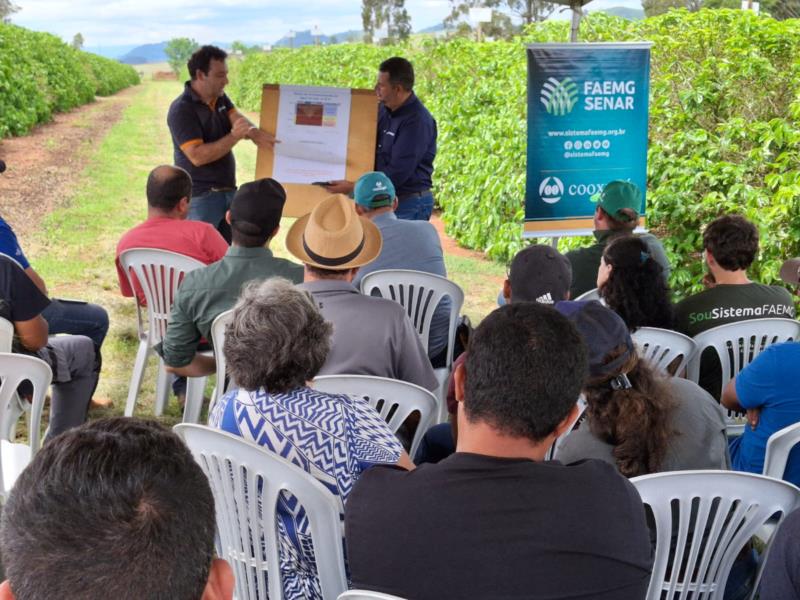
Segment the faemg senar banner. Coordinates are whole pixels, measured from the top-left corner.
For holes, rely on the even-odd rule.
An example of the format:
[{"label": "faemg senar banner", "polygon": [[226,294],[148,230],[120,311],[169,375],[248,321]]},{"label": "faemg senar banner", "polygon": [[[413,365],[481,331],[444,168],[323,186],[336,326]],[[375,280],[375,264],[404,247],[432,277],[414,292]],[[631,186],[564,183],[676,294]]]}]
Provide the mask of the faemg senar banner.
[{"label": "faemg senar banner", "polygon": [[609,181],[620,179],[635,182],[643,190],[643,203],[640,214],[644,214],[645,204],[647,154],[650,42],[626,43],[536,44],[528,46],[528,123],[525,228],[526,236],[580,235],[591,232],[595,205],[591,200]]}]

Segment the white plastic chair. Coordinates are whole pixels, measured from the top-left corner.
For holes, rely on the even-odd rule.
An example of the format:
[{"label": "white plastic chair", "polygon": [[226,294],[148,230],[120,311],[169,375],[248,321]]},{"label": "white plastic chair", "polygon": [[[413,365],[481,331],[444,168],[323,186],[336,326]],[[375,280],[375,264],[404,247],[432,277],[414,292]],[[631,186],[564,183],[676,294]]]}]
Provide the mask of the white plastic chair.
[{"label": "white plastic chair", "polygon": [[[636,345],[640,357],[648,361],[651,365],[666,375],[681,374],[696,351],[696,345],[693,339],[679,332],[653,327],[641,327],[630,335]],[[671,372],[667,369],[676,359],[680,360]]]},{"label": "white plastic chair", "polygon": [[[233,310],[229,309],[218,315],[212,323],[211,332],[213,351],[216,367],[216,384],[209,403],[209,415],[218,400],[232,385],[231,381],[225,387],[226,367],[226,362],[223,349],[225,336],[225,329],[228,323],[232,320]],[[190,378],[187,385],[186,406],[184,412],[183,423],[199,423],[202,409],[205,379],[203,381],[203,389],[196,390],[193,383],[191,394],[189,385],[194,378]]]},{"label": "white plastic chair", "polygon": [[[688,378],[696,383],[699,383],[701,359],[705,349],[713,348],[719,358],[722,370],[722,379],[718,397],[728,382],[759,355],[763,350],[772,344],[800,339],[800,322],[791,319],[773,318],[762,318],[742,321],[719,326],[702,332],[694,337],[697,348],[694,356],[688,363]],[[727,411],[727,430],[729,435],[742,435],[746,422],[744,413],[737,413],[733,411]]]},{"label": "white plastic chair", "polygon": [[315,478],[289,462],[242,438],[211,428],[194,424],[177,424],[174,429],[184,440],[209,480],[215,501],[219,556],[228,561],[234,571],[236,584],[235,596],[238,600],[279,599],[284,597],[278,550],[279,546],[276,512],[279,495],[286,490],[305,508],[313,543],[318,578],[323,598],[335,598],[347,589],[340,518],[341,502]]},{"label": "white plastic chair", "polygon": [[766,448],[763,471],[763,475],[779,479],[783,479],[789,456],[793,448],[800,443],[800,423],[796,423],[775,432],[769,437]]},{"label": "white plastic chair", "polygon": [[[30,405],[27,401],[23,401],[14,391],[12,398],[17,403],[11,402],[7,403],[0,423],[0,438],[11,441],[15,438],[16,426],[18,420],[23,413],[29,416],[30,410]],[[12,322],[0,317],[0,352],[5,353],[11,353],[14,333],[14,327]]]},{"label": "white plastic chair", "polygon": [[[125,416],[132,416],[144,373],[148,357],[154,353],[153,347],[164,339],[171,310],[179,285],[187,272],[206,266],[202,262],[180,254],[163,250],[142,248],[135,248],[124,251],[119,258],[121,266],[127,275],[131,288],[135,290],[134,277],[139,282],[147,303],[147,328],[142,317],[142,308],[135,296],[139,344],[133,369],[125,411]],[[161,415],[167,402],[169,392],[168,379],[163,360],[158,356],[158,370],[154,411],[156,416]],[[202,390],[205,386],[205,377],[200,385],[192,386],[193,395],[199,387],[202,401]],[[189,387],[187,383],[187,405],[189,402]]]},{"label": "white plastic chair", "polygon": [[404,598],[384,593],[366,590],[352,589],[338,596],[337,600],[405,600]]},{"label": "white plastic chair", "polygon": [[448,296],[451,302],[446,360],[444,368],[434,369],[439,385],[437,396],[440,402],[437,422],[445,422],[447,418],[446,404],[445,399],[448,381],[452,367],[456,332],[459,316],[464,300],[463,290],[456,284],[444,277],[412,270],[392,269],[375,271],[365,275],[361,282],[361,292],[365,295],[372,295],[373,290],[378,290],[381,296],[399,303],[404,307],[427,352],[431,324],[435,309],[443,297]]},{"label": "white plastic chair", "polygon": [[586,301],[595,300],[605,304],[601,297],[600,297],[598,288],[594,288],[587,291],[580,295],[576,298],[573,299],[576,301]]},{"label": "white plastic chair", "polygon": [[4,423],[3,432],[10,427],[12,431],[21,412],[19,399],[16,392],[19,383],[28,380],[32,383],[33,391],[28,428],[28,443],[15,443],[9,438],[0,439],[0,480],[2,487],[0,494],[4,500],[19,475],[24,469],[41,446],[40,435],[40,428],[45,396],[52,379],[52,371],[48,364],[36,357],[19,354],[0,353],[0,411],[0,422]]},{"label": "white plastic chair", "polygon": [[333,394],[343,394],[360,397],[367,401],[387,423],[392,432],[396,433],[408,416],[415,411],[419,411],[420,419],[408,453],[413,457],[425,433],[438,413],[438,401],[433,393],[417,385],[408,382],[381,377],[360,375],[327,375],[314,378],[313,387],[320,391]]},{"label": "white plastic chair", "polygon": [[556,439],[551,446],[545,456],[545,460],[552,460],[557,459],[558,452],[563,445],[567,438],[574,430],[576,425],[581,419],[587,407],[587,403],[583,394],[581,394],[576,404],[578,408],[578,414],[570,424],[563,434]]},{"label": "white plastic chair", "polygon": [[[736,557],[743,547],[772,516],[780,513],[779,522],[800,503],[800,489],[786,482],[748,473],[702,470],[652,474],[630,479],[645,504],[652,510],[656,531],[656,548],[652,575],[647,596],[647,600],[673,600],[677,598],[702,598],[708,600],[721,600],[730,571]],[[754,595],[769,549],[770,538],[763,554],[753,587]]]},{"label": "white plastic chair", "polygon": [[0,352],[5,352],[10,353],[12,350],[14,331],[13,323],[1,317],[0,318]]}]

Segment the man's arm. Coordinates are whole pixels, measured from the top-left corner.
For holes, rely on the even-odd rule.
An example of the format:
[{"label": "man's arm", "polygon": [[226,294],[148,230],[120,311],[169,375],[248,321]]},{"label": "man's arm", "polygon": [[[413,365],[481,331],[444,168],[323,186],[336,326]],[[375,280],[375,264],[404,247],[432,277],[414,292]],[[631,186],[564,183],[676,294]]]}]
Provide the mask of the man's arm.
[{"label": "man's arm", "polygon": [[196,353],[190,363],[181,367],[166,367],[167,371],[179,376],[190,377],[198,377],[210,375],[216,373],[216,364],[213,356]]},{"label": "man's arm", "polygon": [[36,286],[45,296],[49,296],[44,280],[41,277],[32,267],[25,268],[25,272],[31,280]]},{"label": "man's arm", "polygon": [[228,113],[232,126],[236,127],[236,123],[242,121],[247,124],[248,128],[245,137],[258,146],[268,148],[279,142],[274,136],[254,125],[247,117],[237,110]]},{"label": "man's arm", "polygon": [[23,321],[14,321],[14,328],[22,346],[26,349],[33,352],[37,351],[44,347],[48,341],[48,326],[47,321],[40,315],[31,319]]},{"label": "man's arm", "polygon": [[735,386],[736,379],[734,378],[729,381],[722,392],[721,403],[726,409],[738,412],[744,412],[745,409],[741,407],[736,391],[736,384]]},{"label": "man's arm", "polygon": [[213,142],[188,142],[180,148],[196,168],[220,159],[231,151],[234,146],[242,139],[246,137],[251,126],[246,120],[237,119],[233,124],[233,128],[230,133]]}]

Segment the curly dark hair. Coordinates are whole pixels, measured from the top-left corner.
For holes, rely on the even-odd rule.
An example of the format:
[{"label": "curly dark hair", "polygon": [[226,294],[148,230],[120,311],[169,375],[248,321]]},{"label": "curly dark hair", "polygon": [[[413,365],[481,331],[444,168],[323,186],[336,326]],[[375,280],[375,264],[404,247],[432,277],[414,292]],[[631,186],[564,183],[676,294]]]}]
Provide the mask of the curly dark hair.
[{"label": "curly dark hair", "polygon": [[759,234],[755,225],[742,216],[734,214],[721,216],[710,223],[706,228],[703,234],[703,249],[709,251],[719,266],[728,271],[747,269],[755,259],[758,252],[759,240]]},{"label": "curly dark hair", "polygon": [[[613,455],[620,473],[627,477],[631,477],[658,472],[664,459],[669,441],[676,433],[670,429],[669,420],[675,404],[663,379],[657,377],[647,363],[632,352],[630,359],[613,373],[587,380],[583,390],[587,403],[586,415],[591,432],[603,441],[614,446]],[[624,372],[633,386],[628,389],[612,389],[610,381]],[[626,346],[619,346],[606,357],[604,364],[610,362],[627,350]]]},{"label": "curly dark hair", "polygon": [[636,236],[624,236],[615,239],[606,246],[603,255],[604,261],[612,267],[608,280],[599,288],[599,293],[608,306],[622,317],[631,332],[645,326],[669,329],[673,328],[674,316],[673,309],[670,299],[670,291],[665,281],[662,267],[652,257],[649,249],[642,239]]}]

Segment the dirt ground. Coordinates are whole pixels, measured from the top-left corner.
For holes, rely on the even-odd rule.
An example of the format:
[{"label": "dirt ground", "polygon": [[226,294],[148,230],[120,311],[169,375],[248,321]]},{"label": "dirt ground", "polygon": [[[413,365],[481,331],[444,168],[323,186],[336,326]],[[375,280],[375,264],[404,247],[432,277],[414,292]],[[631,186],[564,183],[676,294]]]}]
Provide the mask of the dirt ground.
[{"label": "dirt ground", "polygon": [[44,216],[68,200],[70,191],[80,175],[88,159],[91,149],[119,119],[135,92],[135,88],[130,88],[111,97],[98,99],[94,102],[66,113],[57,114],[52,122],[37,127],[26,136],[0,140],[0,158],[6,162],[7,170],[0,177],[0,216],[10,223],[19,237],[23,239],[36,228]]}]

